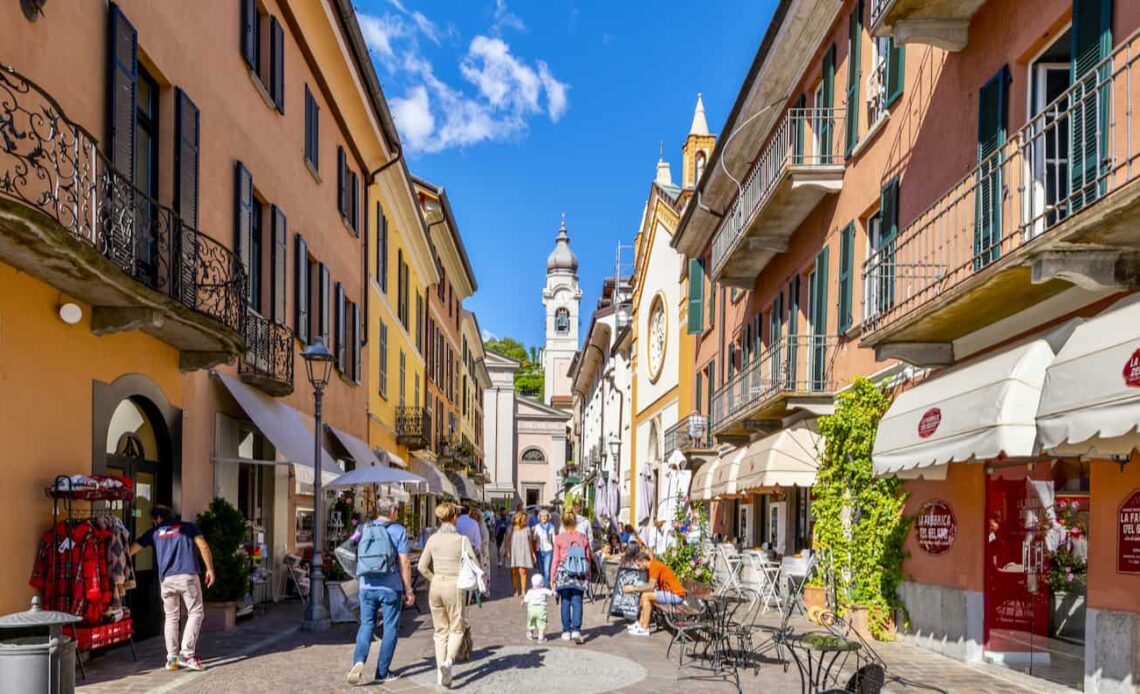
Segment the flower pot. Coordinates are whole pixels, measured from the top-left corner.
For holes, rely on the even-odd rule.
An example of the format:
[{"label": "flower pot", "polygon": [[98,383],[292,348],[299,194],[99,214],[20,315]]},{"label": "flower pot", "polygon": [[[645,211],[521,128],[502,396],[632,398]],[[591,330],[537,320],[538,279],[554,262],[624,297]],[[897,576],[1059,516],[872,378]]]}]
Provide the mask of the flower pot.
[{"label": "flower pot", "polygon": [[1050,616],[1051,631],[1057,638],[1075,640],[1083,642],[1085,637],[1086,596],[1083,592],[1069,591],[1058,591],[1053,593]]},{"label": "flower pot", "polygon": [[[849,608],[845,616],[853,631],[867,641],[876,640],[876,637],[872,633],[870,626],[870,613],[869,608],[862,606],[854,606]],[[885,632],[880,640],[889,640],[894,636],[895,630],[895,625],[893,619],[886,625]]]},{"label": "flower pot", "polygon": [[805,606],[809,612],[815,607],[820,611],[826,609],[826,592],[824,586],[805,585],[804,587],[803,596]]},{"label": "flower pot", "polygon": [[229,631],[234,629],[236,625],[236,604],[232,601],[227,602],[206,602],[202,629],[208,631]]}]

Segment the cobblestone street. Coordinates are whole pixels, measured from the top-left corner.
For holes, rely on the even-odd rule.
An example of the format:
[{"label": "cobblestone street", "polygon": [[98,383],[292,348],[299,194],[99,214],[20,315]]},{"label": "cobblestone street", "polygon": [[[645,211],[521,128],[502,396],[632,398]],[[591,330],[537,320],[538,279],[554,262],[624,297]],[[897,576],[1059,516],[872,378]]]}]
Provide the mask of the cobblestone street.
[{"label": "cobblestone street", "polygon": [[[523,608],[509,596],[505,571],[495,574],[493,599],[469,610],[476,650],[470,662],[455,667],[455,688],[471,692],[533,691],[547,694],[614,691],[631,692],[668,692],[683,687],[686,692],[733,692],[736,683],[695,667],[677,668],[676,656],[664,658],[669,634],[656,631],[649,639],[626,635],[624,623],[605,621],[602,599],[585,606],[584,645],[576,646],[558,640],[559,618],[553,604],[549,630],[554,638],[542,645],[525,640]],[[80,683],[80,691],[91,694],[141,692],[323,692],[352,690],[344,683],[356,626],[344,623],[316,636],[299,630],[302,610],[298,603],[288,603],[246,621],[231,633],[204,633],[199,650],[210,669],[202,673],[162,670],[163,648],[159,637],[138,644],[139,662],[132,662],[129,649],[119,648],[89,662],[87,680]],[[1043,691],[1040,681],[1020,683],[1014,674],[987,667],[971,667],[903,643],[874,644],[888,664],[888,675],[950,692],[1002,692],[1006,694]],[[369,684],[366,691],[410,692],[436,689],[430,615],[406,609],[393,667],[401,679],[386,685]],[[741,671],[740,691],[797,692],[801,682],[794,664],[785,672],[779,663],[766,658],[757,671]],[[925,691],[920,687],[906,685],[889,680],[885,691],[900,692]],[[365,673],[374,673],[376,649],[374,645]]]}]

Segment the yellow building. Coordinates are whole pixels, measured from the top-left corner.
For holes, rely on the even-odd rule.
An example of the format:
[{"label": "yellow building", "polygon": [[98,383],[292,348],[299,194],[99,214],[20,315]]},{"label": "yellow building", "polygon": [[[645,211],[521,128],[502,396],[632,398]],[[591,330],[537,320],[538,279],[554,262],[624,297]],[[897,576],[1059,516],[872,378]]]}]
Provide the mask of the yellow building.
[{"label": "yellow building", "polygon": [[461,436],[472,443],[473,455],[472,478],[480,488],[486,482],[486,471],[484,465],[484,443],[483,392],[490,387],[490,380],[485,361],[485,354],[478,322],[475,314],[464,309],[461,318],[462,363],[461,408]]}]

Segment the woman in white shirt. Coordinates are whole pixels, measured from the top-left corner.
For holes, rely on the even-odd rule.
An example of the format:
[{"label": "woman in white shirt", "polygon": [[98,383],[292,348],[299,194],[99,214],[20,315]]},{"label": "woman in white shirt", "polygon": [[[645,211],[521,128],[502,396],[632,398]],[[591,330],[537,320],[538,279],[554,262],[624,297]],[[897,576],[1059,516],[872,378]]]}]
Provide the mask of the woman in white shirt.
[{"label": "woman in white shirt", "polygon": [[549,511],[543,509],[539,514],[537,524],[531,529],[537,563],[544,580],[544,585],[550,586],[550,572],[554,546],[554,538],[557,531],[551,520]]}]

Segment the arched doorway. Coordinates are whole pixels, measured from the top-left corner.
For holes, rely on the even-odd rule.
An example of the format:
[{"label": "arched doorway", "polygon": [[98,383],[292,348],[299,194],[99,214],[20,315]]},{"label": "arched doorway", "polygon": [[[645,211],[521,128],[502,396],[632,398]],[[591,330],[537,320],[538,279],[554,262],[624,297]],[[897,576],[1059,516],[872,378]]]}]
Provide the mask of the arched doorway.
[{"label": "arched doorway", "polygon": [[[126,520],[131,537],[136,539],[152,527],[150,512],[154,504],[172,505],[171,437],[165,421],[154,403],[139,395],[121,399],[112,412],[106,434],[105,447],[107,473],[131,478],[135,482],[136,493],[134,513]],[[163,616],[159,594],[159,581],[153,548],[147,548],[135,555],[136,587],[128,597],[137,636],[143,638],[161,632]]]}]

